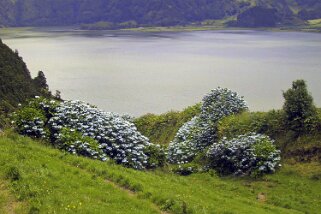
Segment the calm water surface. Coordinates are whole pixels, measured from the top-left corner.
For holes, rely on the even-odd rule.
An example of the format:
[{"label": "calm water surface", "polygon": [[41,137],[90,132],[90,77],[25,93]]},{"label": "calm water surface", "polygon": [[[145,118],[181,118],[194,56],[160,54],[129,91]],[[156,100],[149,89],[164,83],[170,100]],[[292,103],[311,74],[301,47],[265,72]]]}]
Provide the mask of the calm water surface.
[{"label": "calm water surface", "polygon": [[79,99],[96,105],[104,110],[130,114],[136,116],[148,113],[160,113],[172,110],[180,110],[201,100],[203,95],[218,86],[231,88],[243,95],[248,102],[251,110],[269,110],[273,108],[281,108],[283,102],[282,91],[290,87],[292,81],[301,78],[306,80],[317,105],[321,107],[321,34],[290,32],[240,31],[215,31],[193,32],[158,33],[118,32],[103,31],[99,32],[77,31],[55,28],[41,28],[29,30],[12,30],[0,33],[2,40],[13,49],[17,49],[27,64],[33,76],[40,70],[45,71],[51,91],[60,90],[64,99]]}]

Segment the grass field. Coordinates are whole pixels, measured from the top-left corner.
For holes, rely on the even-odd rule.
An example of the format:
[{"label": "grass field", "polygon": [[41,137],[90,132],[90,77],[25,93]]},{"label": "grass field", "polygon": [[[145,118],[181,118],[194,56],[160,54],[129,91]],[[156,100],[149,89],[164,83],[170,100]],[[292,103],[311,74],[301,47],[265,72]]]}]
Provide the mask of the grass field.
[{"label": "grass field", "polygon": [[309,163],[293,164],[287,163],[275,174],[255,180],[249,178],[219,177],[214,173],[200,173],[185,177],[170,173],[167,168],[146,172],[127,169],[112,163],[101,162],[66,154],[50,147],[41,142],[37,142],[27,138],[19,136],[11,132],[6,132],[0,139],[0,213],[205,213],[318,213],[321,209],[321,167],[319,163]]}]

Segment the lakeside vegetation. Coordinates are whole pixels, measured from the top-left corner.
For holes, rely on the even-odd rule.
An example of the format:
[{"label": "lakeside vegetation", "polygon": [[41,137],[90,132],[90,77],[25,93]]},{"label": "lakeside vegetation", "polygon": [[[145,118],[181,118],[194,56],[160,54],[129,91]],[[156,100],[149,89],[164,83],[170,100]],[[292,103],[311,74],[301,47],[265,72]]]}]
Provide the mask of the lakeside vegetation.
[{"label": "lakeside vegetation", "polygon": [[[248,176],[222,175],[216,170],[200,170],[200,166],[205,163],[202,154],[190,163],[179,166],[172,164],[167,164],[152,170],[139,171],[121,166],[112,161],[103,162],[80,157],[85,154],[71,155],[69,150],[61,151],[57,150],[57,144],[51,145],[48,140],[34,140],[20,136],[9,130],[5,131],[0,138],[1,153],[5,155],[0,158],[0,163],[3,167],[1,178],[5,190],[11,190],[2,194],[2,210],[8,212],[8,204],[17,203],[15,207],[17,213],[37,212],[82,213],[90,212],[97,213],[107,210],[122,213],[240,213],[317,213],[320,208],[321,197],[318,190],[321,184],[320,150],[321,142],[320,130],[321,126],[320,109],[314,109],[311,98],[306,89],[304,81],[295,81],[292,88],[284,93],[285,98],[289,94],[285,105],[291,109],[301,103],[305,104],[299,111],[308,112],[298,118],[305,118],[297,126],[295,118],[286,119],[286,115],[290,115],[293,111],[286,113],[286,106],[284,110],[258,113],[245,112],[224,117],[218,124],[217,131],[219,138],[226,137],[231,138],[240,134],[251,132],[266,134],[274,139],[278,148],[282,151],[282,167],[272,174],[256,176]],[[167,144],[175,138],[175,134],[185,122],[201,112],[203,107],[198,104],[181,112],[171,112],[158,116],[150,114],[136,119],[135,123],[142,132],[156,143]],[[73,145],[73,139],[69,139],[68,145]],[[310,119],[316,117],[315,123]],[[109,198],[105,199],[107,191]]]},{"label": "lakeside vegetation", "polygon": [[[149,114],[136,119],[102,111],[93,106],[77,101],[63,101],[51,96],[42,71],[35,79],[30,79],[30,74],[20,56],[2,44],[0,48],[4,65],[0,67],[2,81],[7,84],[0,93],[2,103],[12,103],[6,111],[1,111],[0,124],[5,130],[0,130],[0,213],[101,213],[107,211],[113,213],[281,213],[317,213],[321,208],[321,196],[319,192],[321,185],[321,110],[315,107],[304,80],[294,81],[292,87],[283,93],[285,101],[283,109],[266,112],[249,112],[243,97],[227,89],[218,88],[208,93],[203,99],[202,103],[187,108],[181,112],[170,112],[160,115]],[[25,94],[20,93],[22,83],[18,81],[14,82],[15,78],[20,80],[21,71],[27,79]],[[31,99],[35,95],[45,96]]]}]

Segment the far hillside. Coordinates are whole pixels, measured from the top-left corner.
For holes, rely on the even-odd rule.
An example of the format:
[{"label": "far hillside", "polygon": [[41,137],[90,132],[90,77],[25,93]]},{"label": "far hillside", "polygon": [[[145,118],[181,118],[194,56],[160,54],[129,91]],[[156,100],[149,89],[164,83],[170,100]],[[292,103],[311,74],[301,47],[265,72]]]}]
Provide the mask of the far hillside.
[{"label": "far hillside", "polygon": [[88,29],[95,28],[100,29],[129,28],[143,26],[171,26],[180,25],[199,24],[204,21],[208,23],[208,20],[223,20],[228,26],[251,27],[268,27],[283,26],[300,25],[304,24],[306,20],[312,20],[321,18],[321,4],[319,0],[242,0],[168,0],[164,1],[160,0],[138,0],[134,1],[120,0],[71,0],[67,1],[57,0],[2,0],[0,3],[0,26],[65,26],[87,24],[96,24],[92,26],[83,25]]}]

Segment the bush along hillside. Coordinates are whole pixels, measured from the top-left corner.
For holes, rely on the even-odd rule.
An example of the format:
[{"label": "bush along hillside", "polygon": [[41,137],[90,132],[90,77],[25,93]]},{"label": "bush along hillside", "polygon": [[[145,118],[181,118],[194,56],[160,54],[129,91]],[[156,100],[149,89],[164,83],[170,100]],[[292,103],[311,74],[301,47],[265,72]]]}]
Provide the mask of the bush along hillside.
[{"label": "bush along hillside", "polygon": [[256,132],[261,134],[265,134],[276,140],[276,144],[282,151],[282,156],[288,159],[294,159],[297,161],[321,161],[321,137],[320,133],[321,129],[321,118],[320,109],[317,109],[313,103],[313,98],[308,92],[306,83],[302,80],[298,80],[293,82],[292,88],[284,92],[285,103],[282,110],[274,110],[267,112],[245,112],[241,114],[227,117],[220,121],[218,128],[218,133],[220,137],[234,138],[234,137],[250,132]]},{"label": "bush along hillside", "polygon": [[[33,99],[25,106],[14,113],[13,120],[17,131],[21,134],[37,138],[48,140],[55,146],[71,153],[105,161],[110,158],[119,164],[137,169],[151,168],[157,166],[163,162],[161,158],[165,158],[164,152],[160,146],[150,143],[148,139],[139,132],[134,124],[126,118],[114,113],[106,112],[100,110],[88,104],[78,101],[68,101],[60,102],[39,97]],[[152,157],[156,154],[158,158]]]},{"label": "bush along hillside", "polygon": [[[314,106],[312,97],[308,92],[306,84],[303,80],[294,81],[292,88],[284,92],[285,102],[282,110],[266,112],[250,112],[243,98],[231,90],[220,88],[215,89],[204,97],[200,107],[188,114],[184,110],[181,117],[173,117],[172,122],[190,119],[182,126],[166,149],[151,142],[138,131],[131,118],[113,113],[105,112],[79,101],[56,101],[40,97],[33,99],[14,113],[12,120],[17,133],[41,140],[36,143],[29,139],[7,131],[0,136],[0,165],[4,167],[0,172],[0,190],[9,186],[19,201],[19,207],[30,212],[87,213],[102,213],[108,209],[121,213],[162,213],[162,210],[179,213],[318,213],[321,199],[319,193],[320,179],[321,111]],[[0,212],[7,209],[5,203],[14,199],[0,193]],[[156,121],[143,120],[146,128],[150,123],[152,128],[160,126],[166,134],[169,129]],[[119,205],[119,201],[126,201],[126,209]],[[154,118],[163,121],[167,114]],[[51,149],[50,147],[58,148],[64,152]],[[152,167],[153,171],[146,171]],[[191,175],[186,177],[178,175]]]},{"label": "bush along hillside", "polygon": [[[172,136],[165,141],[161,133],[166,136],[168,132],[164,121],[170,121],[170,124],[177,124],[182,122],[179,115],[182,117],[187,115],[185,111],[177,112],[175,117],[168,118],[172,113],[163,114],[158,116],[154,115],[146,115],[140,118],[136,119],[138,127],[150,131],[145,132],[148,137],[152,137],[154,142],[160,142],[168,144],[168,161],[173,164],[173,170],[182,174],[189,174],[196,171],[202,171],[214,168],[223,174],[250,174],[255,176],[262,173],[275,171],[279,165],[281,156],[288,160],[293,159],[296,161],[321,161],[321,138],[320,134],[321,126],[321,111],[314,106],[312,96],[308,93],[306,84],[303,80],[293,81],[293,87],[284,93],[285,101],[283,109],[279,110],[272,110],[268,112],[249,112],[243,99],[234,92],[224,89],[213,90],[212,94],[235,94],[228,99],[222,95],[214,98],[214,102],[205,102],[211,95],[207,95],[204,99],[200,110],[194,112],[193,116],[189,115],[190,121],[186,122],[178,131],[176,136]],[[240,105],[242,110],[237,110],[228,112],[229,107],[223,105],[229,105],[232,103],[244,103]],[[215,148],[215,154],[221,154],[212,156],[208,152],[209,148]],[[243,154],[237,151],[248,151],[248,157],[244,158]],[[199,123],[200,118],[204,118],[203,124]],[[254,157],[255,161],[250,161],[250,156]],[[251,170],[241,170],[242,167],[248,168]],[[229,155],[222,156],[226,151]],[[226,111],[223,113],[216,113],[223,110]],[[208,108],[208,113],[203,111]],[[201,117],[202,111],[205,116]],[[204,124],[205,123],[211,124],[211,126]],[[205,128],[208,130],[199,131]],[[214,118],[210,120],[206,118]],[[261,151],[259,156],[258,151]]]},{"label": "bush along hillside", "polygon": [[[282,110],[265,113],[252,113],[248,111],[247,105],[243,98],[236,93],[228,89],[220,88],[213,90],[203,98],[201,105],[189,108],[182,112],[182,117],[174,117],[170,120],[166,117],[174,113],[169,113],[158,117],[148,115],[135,120],[142,130],[146,127],[146,133],[157,141],[157,137],[164,141],[163,136],[168,133],[169,127],[161,124],[169,120],[176,128],[183,120],[191,119],[182,125],[166,148],[156,143],[151,143],[149,139],[140,133],[130,118],[113,113],[102,111],[88,104],[78,101],[68,101],[60,102],[38,97],[32,100],[16,112],[12,118],[17,131],[21,134],[46,140],[56,147],[71,153],[105,161],[110,160],[127,167],[141,170],[163,166],[167,163],[172,164],[170,168],[175,172],[185,175],[200,171],[214,170],[223,175],[248,175],[256,177],[268,173],[273,173],[280,166],[281,156],[287,157],[291,154],[300,151],[295,149],[294,143],[288,145],[291,141],[298,142],[306,136],[317,136],[321,129],[320,119],[316,108],[303,80],[293,81],[293,87],[284,93],[285,103]],[[314,142],[313,147],[309,147],[304,151],[308,152],[313,151],[312,156],[319,151],[320,145]],[[151,132],[161,127],[155,135]]]},{"label": "bush along hillside", "polygon": [[20,56],[19,56],[17,51],[12,51],[9,47],[2,43],[0,38],[0,127],[4,125],[4,118],[8,113],[12,111],[17,107],[19,103],[23,103],[27,99],[39,95],[50,97],[50,93],[48,90],[48,86],[46,82],[46,78],[41,70],[36,78],[32,79],[28,69]]},{"label": "bush along hillside", "polygon": [[226,116],[239,113],[247,109],[247,106],[244,100],[238,94],[227,89],[218,88],[204,97],[201,109],[201,113],[190,121],[184,124],[178,131],[173,141],[169,144],[168,155],[168,160],[172,163],[186,163],[192,161],[196,155],[202,152],[210,145],[217,140],[217,124],[219,120]]}]

